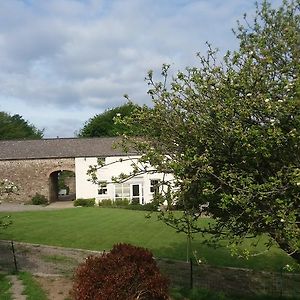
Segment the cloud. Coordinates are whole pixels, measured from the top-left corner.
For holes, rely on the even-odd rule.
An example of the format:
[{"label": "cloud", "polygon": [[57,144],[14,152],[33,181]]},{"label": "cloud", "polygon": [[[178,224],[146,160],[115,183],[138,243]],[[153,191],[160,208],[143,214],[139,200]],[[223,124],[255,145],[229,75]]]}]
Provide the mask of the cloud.
[{"label": "cloud", "polygon": [[[162,63],[170,63],[175,71],[191,65],[197,65],[196,52],[205,50],[205,42],[210,41],[223,51],[236,46],[231,30],[237,18],[241,18],[244,11],[253,11],[254,4],[247,0],[210,1],[202,0],[176,0],[172,1],[162,0],[49,0],[45,1],[35,0],[2,0],[0,4],[0,109],[30,117],[30,121],[40,127],[46,127],[45,136],[72,136],[75,130],[79,129],[87,119],[95,114],[124,102],[122,95],[126,93],[138,103],[150,103],[146,93],[147,86],[144,80],[147,70],[152,69],[158,73]],[[29,112],[34,107],[35,113]]]}]

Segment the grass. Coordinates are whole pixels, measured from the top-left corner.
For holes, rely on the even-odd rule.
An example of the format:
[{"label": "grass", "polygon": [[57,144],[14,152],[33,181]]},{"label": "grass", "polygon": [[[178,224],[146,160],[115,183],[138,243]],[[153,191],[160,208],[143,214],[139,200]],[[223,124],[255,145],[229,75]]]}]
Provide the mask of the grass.
[{"label": "grass", "polygon": [[[145,217],[145,212],[117,209],[93,208],[78,208],[76,209],[70,209],[47,211],[21,212],[11,213],[13,224],[1,232],[1,239],[20,241],[41,244],[66,247],[96,250],[110,250],[115,243],[125,242],[145,247],[151,250],[157,257],[181,260],[186,260],[186,236],[181,233],[176,233],[175,230],[158,221],[155,215],[149,219]],[[197,251],[199,258],[212,265],[250,268],[258,270],[279,271],[287,264],[293,264],[292,260],[282,251],[274,247],[263,255],[252,257],[247,260],[231,256],[230,251],[226,248],[213,249],[201,243],[204,239],[199,235],[195,237],[192,244],[193,249]],[[257,249],[259,251],[264,250],[263,241],[261,241]],[[201,222],[203,226],[208,223],[210,219],[202,219]],[[250,244],[247,244],[247,248],[250,249]]]},{"label": "grass", "polygon": [[223,293],[220,293],[204,289],[195,289],[191,290],[185,289],[173,289],[171,292],[172,299],[177,300],[187,299],[192,300],[247,300],[295,300],[300,298],[294,298],[288,297],[290,298],[282,297],[276,297],[264,295],[246,296],[231,296],[233,295],[228,296]]},{"label": "grass", "polygon": [[12,295],[10,291],[9,290],[11,286],[11,284],[9,280],[5,275],[6,274],[0,274],[0,300],[10,300],[12,299]]},{"label": "grass", "polygon": [[24,285],[25,288],[23,294],[27,296],[25,297],[29,300],[47,300],[47,297],[45,293],[38,283],[36,282],[30,273],[26,272],[20,272],[18,276],[22,281]]},{"label": "grass", "polygon": [[59,264],[68,264],[76,262],[76,260],[72,258],[66,256],[60,255],[46,255],[42,256],[42,258],[45,262],[49,262]]}]

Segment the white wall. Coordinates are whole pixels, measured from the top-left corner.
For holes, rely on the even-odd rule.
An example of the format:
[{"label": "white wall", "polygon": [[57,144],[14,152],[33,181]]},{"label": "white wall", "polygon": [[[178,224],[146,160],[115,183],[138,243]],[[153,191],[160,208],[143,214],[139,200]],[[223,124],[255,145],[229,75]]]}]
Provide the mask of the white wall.
[{"label": "white wall", "polygon": [[90,165],[95,165],[98,159],[94,158],[75,158],[75,167],[76,189],[76,198],[93,198],[95,194],[97,194],[98,188],[97,190],[97,185],[93,184],[86,179],[90,178],[87,176],[87,172]]},{"label": "white wall", "polygon": [[[97,201],[101,201],[101,199],[110,199],[115,200],[115,190],[116,184],[112,182],[112,176],[118,177],[121,173],[128,174],[133,170],[131,164],[136,161],[137,157],[133,157],[129,158],[125,156],[121,157],[105,157],[105,164],[107,165],[99,169],[97,173],[98,181],[107,181],[107,194],[102,195],[98,195],[98,186],[87,180],[90,178],[86,173],[91,165],[97,165],[97,158],[75,158],[76,187],[76,198],[96,198]],[[150,180],[163,180],[163,175],[158,173],[152,174],[147,174],[147,173],[138,176],[127,181],[124,184],[130,187],[131,195],[132,197],[132,185],[139,185],[141,189],[140,203],[149,203],[152,199],[152,194],[150,191]],[[172,179],[172,176],[168,174],[168,179]]]}]

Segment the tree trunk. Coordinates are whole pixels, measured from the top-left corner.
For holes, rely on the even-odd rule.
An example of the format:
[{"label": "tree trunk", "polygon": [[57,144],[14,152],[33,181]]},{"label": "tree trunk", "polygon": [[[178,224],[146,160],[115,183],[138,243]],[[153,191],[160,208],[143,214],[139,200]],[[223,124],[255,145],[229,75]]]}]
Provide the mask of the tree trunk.
[{"label": "tree trunk", "polygon": [[273,237],[274,239],[282,250],[286,252],[288,255],[294,259],[296,263],[300,265],[300,249],[294,250],[291,248],[289,244],[281,239],[280,239]]},{"label": "tree trunk", "polygon": [[298,250],[294,252],[290,255],[298,264],[300,264],[300,251]]}]

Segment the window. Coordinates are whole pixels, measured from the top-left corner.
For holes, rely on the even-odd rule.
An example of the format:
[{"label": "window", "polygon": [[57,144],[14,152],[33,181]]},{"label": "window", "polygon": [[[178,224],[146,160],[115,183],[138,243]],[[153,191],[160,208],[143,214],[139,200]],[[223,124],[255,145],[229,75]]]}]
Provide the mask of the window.
[{"label": "window", "polygon": [[116,184],[115,187],[115,199],[129,199],[130,197],[130,185],[125,183],[123,184]]},{"label": "window", "polygon": [[156,194],[158,193],[159,189],[159,180],[155,180],[157,179],[153,180],[150,180],[150,192]]},{"label": "window", "polygon": [[98,193],[100,195],[106,195],[107,193],[107,182],[103,181],[101,182],[99,182]]}]

